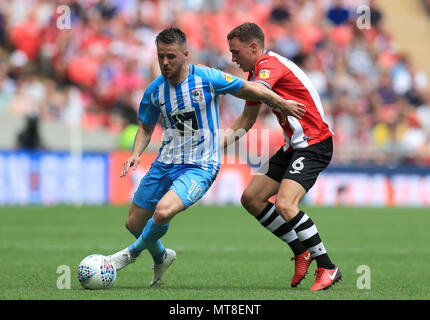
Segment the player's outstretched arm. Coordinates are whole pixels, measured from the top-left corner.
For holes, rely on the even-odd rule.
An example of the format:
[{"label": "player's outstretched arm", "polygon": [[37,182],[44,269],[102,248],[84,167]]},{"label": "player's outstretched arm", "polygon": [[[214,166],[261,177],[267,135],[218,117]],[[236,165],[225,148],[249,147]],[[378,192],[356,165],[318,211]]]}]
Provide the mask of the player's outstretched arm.
[{"label": "player's outstretched arm", "polygon": [[292,116],[298,119],[302,119],[304,115],[305,111],[305,106],[302,104],[293,100],[286,100],[281,97],[261,83],[257,83],[248,81],[244,81],[243,85],[239,91],[234,95],[239,98],[252,101],[261,101],[267,104],[279,109],[284,119],[287,116]]},{"label": "player's outstretched arm", "polygon": [[132,152],[130,156],[124,164],[120,177],[124,177],[128,172],[131,167],[134,170],[136,170],[139,164],[140,160],[140,156],[149,144],[155,125],[150,125],[144,124],[139,121],[139,127],[135,137]]},{"label": "player's outstretched arm", "polygon": [[234,142],[239,139],[248,132],[248,130],[252,128],[258,116],[259,112],[261,108],[261,104],[255,105],[250,105],[246,104],[242,113],[234,122],[228,130],[226,130],[222,143],[222,149],[224,149],[230,144]]}]

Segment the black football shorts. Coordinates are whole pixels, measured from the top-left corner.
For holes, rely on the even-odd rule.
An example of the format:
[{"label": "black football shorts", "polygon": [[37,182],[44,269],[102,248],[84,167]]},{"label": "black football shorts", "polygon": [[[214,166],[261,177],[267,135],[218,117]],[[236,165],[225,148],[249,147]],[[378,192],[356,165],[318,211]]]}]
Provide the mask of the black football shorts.
[{"label": "black football shorts", "polygon": [[275,153],[261,168],[259,172],[279,182],[283,179],[290,179],[295,181],[302,185],[306,191],[309,191],[315,183],[319,173],[327,167],[331,160],[333,152],[333,143],[331,137],[321,142],[314,144],[305,148],[297,149],[286,152],[282,148]]}]

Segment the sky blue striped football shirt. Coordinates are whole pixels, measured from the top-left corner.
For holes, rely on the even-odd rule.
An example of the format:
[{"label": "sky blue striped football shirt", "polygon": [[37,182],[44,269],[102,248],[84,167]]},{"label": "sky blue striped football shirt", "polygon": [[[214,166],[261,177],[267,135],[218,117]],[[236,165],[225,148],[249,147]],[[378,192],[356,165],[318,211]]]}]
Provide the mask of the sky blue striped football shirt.
[{"label": "sky blue striped football shirt", "polygon": [[236,93],[243,86],[243,80],[222,71],[210,68],[196,66],[189,64],[190,70],[188,77],[176,86],[172,85],[161,75],[150,84],[144,94],[139,107],[139,120],[144,124],[156,124],[161,114],[161,122],[164,132],[161,146],[157,160],[166,164],[193,164],[215,172],[220,168],[219,113],[219,95]]}]

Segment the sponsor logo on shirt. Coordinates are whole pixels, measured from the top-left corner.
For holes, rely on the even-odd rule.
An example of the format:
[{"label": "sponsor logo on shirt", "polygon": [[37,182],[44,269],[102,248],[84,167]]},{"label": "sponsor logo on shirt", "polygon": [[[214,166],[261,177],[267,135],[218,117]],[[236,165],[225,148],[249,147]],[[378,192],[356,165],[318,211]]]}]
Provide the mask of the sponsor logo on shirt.
[{"label": "sponsor logo on shirt", "polygon": [[263,70],[260,70],[259,74],[259,78],[262,79],[268,79],[270,75],[270,71],[266,69],[261,69]]},{"label": "sponsor logo on shirt", "polygon": [[198,103],[204,100],[204,96],[203,91],[202,89],[193,89],[191,92],[192,99],[194,103]]},{"label": "sponsor logo on shirt", "polygon": [[229,73],[222,72],[222,75],[225,80],[229,82],[233,81],[233,79],[232,75],[228,74]]}]

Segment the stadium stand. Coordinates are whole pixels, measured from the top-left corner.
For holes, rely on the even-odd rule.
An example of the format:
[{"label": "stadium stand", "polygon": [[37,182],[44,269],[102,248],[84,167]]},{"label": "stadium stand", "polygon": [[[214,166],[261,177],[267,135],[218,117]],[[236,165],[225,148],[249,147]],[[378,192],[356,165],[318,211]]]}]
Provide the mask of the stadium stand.
[{"label": "stadium stand", "polygon": [[[58,29],[57,22],[62,13],[52,1],[36,0],[0,1],[0,125],[2,129],[0,148],[11,149],[17,147],[17,136],[24,125],[26,116],[36,114],[40,122],[41,139],[46,148],[56,150],[69,149],[71,90],[79,90],[82,121],[84,150],[113,150],[128,144],[119,144],[121,133],[136,121],[136,111],[145,87],[159,74],[154,45],[155,34],[166,26],[177,25],[187,33],[193,63],[200,63],[219,68],[239,76],[245,76],[231,61],[226,40],[227,33],[238,24],[251,20],[262,26],[267,36],[266,46],[298,63],[312,79],[321,95],[326,112],[335,132],[335,163],[353,164],[372,163],[406,163],[430,166],[430,98],[427,68],[418,66],[414,54],[400,49],[394,38],[392,24],[386,21],[390,15],[384,1],[348,0],[343,1],[269,0],[252,1],[247,0],[187,1],[159,0],[108,0],[98,1],[68,0],[62,2],[71,9],[71,29]],[[220,126],[226,129],[242,110],[242,102],[232,97],[222,99]],[[371,29],[357,29],[356,22],[360,14],[356,9],[361,5],[368,5],[371,13]],[[277,128],[274,117],[266,107],[255,128]],[[281,130],[271,130],[271,146],[274,151],[282,142]]]}]

